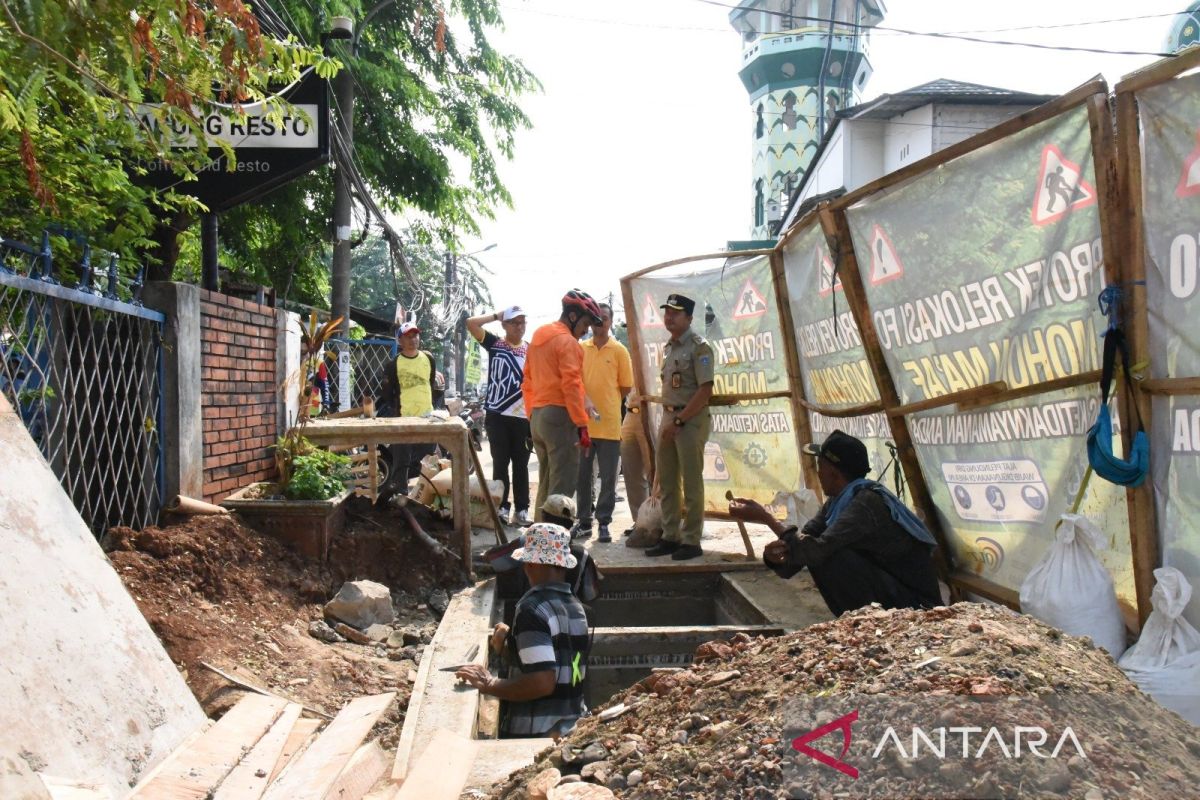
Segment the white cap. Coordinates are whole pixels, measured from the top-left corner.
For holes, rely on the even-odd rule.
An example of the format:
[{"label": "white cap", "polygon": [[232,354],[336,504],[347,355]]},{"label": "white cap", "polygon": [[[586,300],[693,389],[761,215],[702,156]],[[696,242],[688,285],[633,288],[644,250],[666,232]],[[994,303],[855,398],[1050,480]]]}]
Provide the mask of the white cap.
[{"label": "white cap", "polygon": [[505,309],[501,313],[501,319],[503,322],[507,322],[526,315],[523,309],[518,304]]}]

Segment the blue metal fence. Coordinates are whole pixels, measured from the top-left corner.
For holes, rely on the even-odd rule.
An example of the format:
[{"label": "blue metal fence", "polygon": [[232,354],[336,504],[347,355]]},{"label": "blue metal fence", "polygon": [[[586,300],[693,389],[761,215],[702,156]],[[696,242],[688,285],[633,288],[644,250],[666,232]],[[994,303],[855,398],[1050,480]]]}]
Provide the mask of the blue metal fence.
[{"label": "blue metal fence", "polygon": [[141,274],[131,279],[121,276],[116,256],[109,256],[102,272],[92,268],[92,251],[83,238],[66,231],[52,232],[68,239],[78,253],[66,264],[56,264],[50,232],[44,233],[40,247],[0,238],[0,389],[19,415],[88,526],[98,538],[115,524],[139,528],[155,523],[163,502],[162,438],[163,314],[141,306]]}]

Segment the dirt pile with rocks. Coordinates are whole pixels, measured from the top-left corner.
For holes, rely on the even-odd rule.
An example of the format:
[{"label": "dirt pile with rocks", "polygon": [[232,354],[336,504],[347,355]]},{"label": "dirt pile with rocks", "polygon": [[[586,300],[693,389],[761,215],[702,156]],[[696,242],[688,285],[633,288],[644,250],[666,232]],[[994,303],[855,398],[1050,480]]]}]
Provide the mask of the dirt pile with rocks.
[{"label": "dirt pile with rocks", "polygon": [[[397,700],[373,733],[385,748],[396,745],[422,651],[431,639],[451,592],[465,584],[460,568],[433,556],[403,528],[393,511],[372,509],[364,503],[351,506],[350,525],[333,542],[328,566],[319,565],[242,523],[236,515],[193,517],[178,524],[136,531],[114,527],[105,540],[109,559],[198,700],[210,717],[218,717],[237,700],[243,690],[203,665],[210,664],[238,680],[299,702],[320,713],[334,714],[354,697],[396,691]],[[323,607],[347,579],[377,580],[390,588],[397,617],[385,630],[375,629],[371,638],[350,629],[339,635],[335,620],[324,620]]]},{"label": "dirt pile with rocks", "polygon": [[572,735],[539,756],[537,763],[493,788],[493,797],[508,799],[553,797],[571,781],[595,785],[597,795],[625,798],[958,797],[1184,798],[1200,787],[1200,731],[1137,690],[1106,654],[1087,639],[1068,636],[1032,618],[997,607],[966,603],[927,611],[864,609],[783,637],[756,640],[739,633],[732,641],[703,644],[690,669],[657,671],[581,721]]}]

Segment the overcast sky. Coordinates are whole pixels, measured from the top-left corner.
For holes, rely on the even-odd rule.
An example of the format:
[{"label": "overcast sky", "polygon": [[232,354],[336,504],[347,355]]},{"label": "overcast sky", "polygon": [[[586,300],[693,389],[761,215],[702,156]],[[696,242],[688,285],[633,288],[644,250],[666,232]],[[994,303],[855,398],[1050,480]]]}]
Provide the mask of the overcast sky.
[{"label": "overcast sky", "polygon": [[[536,323],[557,315],[559,297],[573,285],[602,297],[613,291],[620,304],[619,277],[660,261],[723,249],[726,240],[748,238],[751,218],[750,159],[753,118],[746,93],[737,77],[741,40],[728,23],[728,10],[696,0],[501,0],[507,30],[496,36],[497,46],[525,62],[544,84],[544,92],[522,101],[534,127],[519,136],[515,160],[501,168],[515,205],[484,224],[480,239],[467,243],[466,252],[494,243],[498,246],[480,257],[496,273],[490,283],[498,306],[521,303]],[[1172,20],[1166,15],[1186,7],[1184,1],[1015,0],[999,3],[926,0],[888,0],[884,26],[924,32],[976,32],[963,35],[1064,46],[1160,52]],[[1155,56],[1055,51],[933,38],[880,30],[872,33],[869,52],[874,71],[862,100],[944,78],[1040,93],[1063,93],[1101,72],[1112,86],[1127,73],[1155,60]],[[1075,23],[1135,16],[1152,18],[1082,26]],[[1000,32],[1000,28],[1065,25],[1071,27]]]}]

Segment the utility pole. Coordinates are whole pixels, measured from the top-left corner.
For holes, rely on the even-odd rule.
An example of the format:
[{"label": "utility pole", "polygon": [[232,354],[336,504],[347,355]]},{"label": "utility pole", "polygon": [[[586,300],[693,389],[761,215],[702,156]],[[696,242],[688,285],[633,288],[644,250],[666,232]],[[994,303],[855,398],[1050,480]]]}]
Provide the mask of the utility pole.
[{"label": "utility pole", "polygon": [[[349,326],[349,305],[351,212],[350,165],[338,158],[339,148],[334,147],[335,176],[333,213],[334,237],[331,270],[331,318],[341,318],[336,334],[343,339],[348,338]],[[353,144],[354,82],[348,66],[343,65],[333,80],[336,114],[336,130],[349,159]],[[350,409],[350,353],[346,341],[336,342],[339,411]],[[353,31],[353,21],[347,17],[334,17],[330,33],[322,35],[322,44],[327,56],[329,40],[346,40],[356,42]]]}]

